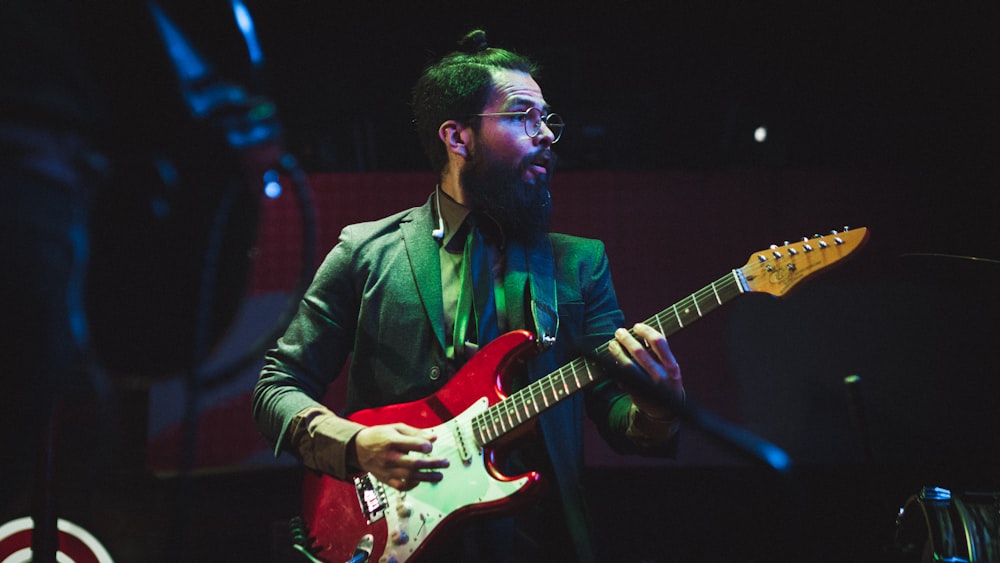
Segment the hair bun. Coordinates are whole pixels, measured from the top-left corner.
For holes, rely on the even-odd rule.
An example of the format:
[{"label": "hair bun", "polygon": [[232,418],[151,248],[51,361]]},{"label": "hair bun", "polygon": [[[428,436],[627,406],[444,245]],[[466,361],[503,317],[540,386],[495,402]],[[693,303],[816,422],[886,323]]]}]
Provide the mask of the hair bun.
[{"label": "hair bun", "polygon": [[459,46],[463,52],[471,54],[483,51],[489,48],[486,37],[486,33],[484,30],[476,29],[466,34],[459,42]]}]

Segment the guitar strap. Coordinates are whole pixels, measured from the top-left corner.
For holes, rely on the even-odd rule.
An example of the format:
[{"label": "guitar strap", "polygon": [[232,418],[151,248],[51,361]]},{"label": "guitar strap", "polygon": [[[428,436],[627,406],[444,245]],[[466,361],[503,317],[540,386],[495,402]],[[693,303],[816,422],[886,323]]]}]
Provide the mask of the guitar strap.
[{"label": "guitar strap", "polygon": [[[577,401],[564,401],[553,408],[551,414],[539,418],[538,422],[548,455],[545,461],[535,460],[521,470],[539,469],[542,462],[552,468],[549,477],[554,477],[562,503],[562,512],[572,544],[576,547],[579,561],[590,563],[594,552],[588,532],[591,528],[589,516],[578,488],[582,480],[576,458],[582,445],[578,422],[584,415],[582,405]],[[507,310],[512,327],[529,327],[524,316],[526,309],[530,311],[537,343],[544,351],[554,345],[559,323],[554,253],[548,236],[529,246],[513,244],[507,248],[507,271],[504,285],[508,295]],[[543,376],[552,368],[553,359],[549,356],[527,374],[531,382]],[[553,517],[547,511],[542,517]]]},{"label": "guitar strap", "polygon": [[[506,309],[511,328],[522,327],[532,329],[538,345],[544,350],[549,348],[555,341],[559,323],[553,251],[547,236],[527,246],[522,244],[509,244],[506,254],[506,272],[504,280],[504,287],[507,297]],[[527,298],[532,323],[530,327],[525,316],[525,298]]]}]

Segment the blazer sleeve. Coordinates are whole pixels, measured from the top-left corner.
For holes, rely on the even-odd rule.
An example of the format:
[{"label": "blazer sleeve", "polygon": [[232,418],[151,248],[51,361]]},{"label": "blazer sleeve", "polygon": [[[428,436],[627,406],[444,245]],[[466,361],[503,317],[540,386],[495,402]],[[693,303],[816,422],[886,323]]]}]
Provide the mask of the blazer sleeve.
[{"label": "blazer sleeve", "polygon": [[340,373],[349,354],[354,335],[358,307],[352,272],[352,260],[355,250],[349,230],[345,228],[338,243],[325,258],[300,303],[296,314],[274,348],[266,353],[263,367],[253,392],[252,415],[261,434],[274,445],[276,456],[286,442],[289,425],[295,415],[304,409],[319,404],[328,386]]}]

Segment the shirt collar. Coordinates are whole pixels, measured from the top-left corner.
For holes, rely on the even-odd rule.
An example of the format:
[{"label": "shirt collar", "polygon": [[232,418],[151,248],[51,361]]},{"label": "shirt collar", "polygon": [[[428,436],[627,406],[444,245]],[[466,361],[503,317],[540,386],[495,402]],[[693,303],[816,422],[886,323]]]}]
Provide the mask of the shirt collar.
[{"label": "shirt collar", "polygon": [[451,242],[451,240],[464,223],[470,212],[468,208],[459,203],[446,193],[442,191],[438,191],[440,196],[437,201],[440,207],[438,211],[445,225],[445,235],[442,241],[444,246],[448,246]]}]

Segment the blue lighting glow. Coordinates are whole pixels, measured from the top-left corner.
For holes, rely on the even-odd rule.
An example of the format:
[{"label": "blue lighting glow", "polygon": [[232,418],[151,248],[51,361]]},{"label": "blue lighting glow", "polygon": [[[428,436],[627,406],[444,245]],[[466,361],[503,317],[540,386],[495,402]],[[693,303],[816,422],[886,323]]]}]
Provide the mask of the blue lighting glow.
[{"label": "blue lighting glow", "polygon": [[263,61],[263,53],[255,34],[255,28],[254,23],[250,14],[244,3],[240,0],[231,0],[234,14],[237,24],[245,39],[251,61],[255,65],[260,65]]},{"label": "blue lighting glow", "polygon": [[273,199],[280,197],[282,190],[280,183],[276,182],[268,182],[264,188],[264,192],[267,197]]},{"label": "blue lighting glow", "polygon": [[272,169],[265,172],[263,176],[264,186],[264,193],[267,198],[274,199],[279,198],[282,192],[282,187],[279,182],[279,173],[275,170]]}]

